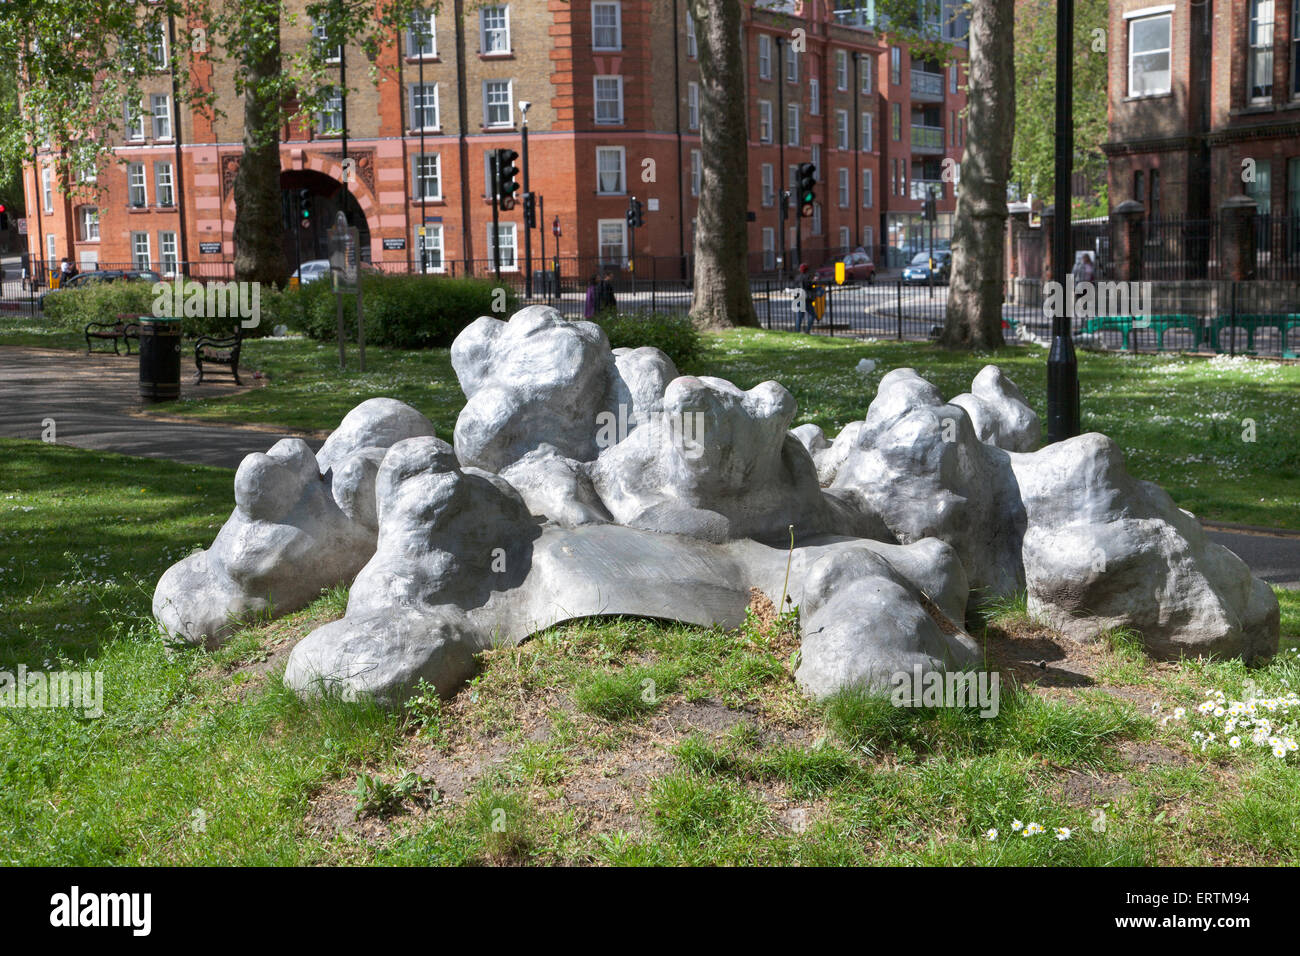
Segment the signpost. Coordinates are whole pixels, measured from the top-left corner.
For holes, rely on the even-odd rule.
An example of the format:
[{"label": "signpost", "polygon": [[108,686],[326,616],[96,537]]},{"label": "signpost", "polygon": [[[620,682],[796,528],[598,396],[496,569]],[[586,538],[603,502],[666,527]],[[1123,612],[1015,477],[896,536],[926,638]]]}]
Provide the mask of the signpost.
[{"label": "signpost", "polygon": [[336,298],[337,316],[337,336],[339,355],[339,367],[342,372],[345,367],[344,322],[343,296],[346,292],[357,296],[357,326],[360,372],[365,372],[365,350],[362,296],[359,278],[360,264],[359,229],[349,226],[343,212],[339,211],[333,228],[329,230],[330,268]]}]

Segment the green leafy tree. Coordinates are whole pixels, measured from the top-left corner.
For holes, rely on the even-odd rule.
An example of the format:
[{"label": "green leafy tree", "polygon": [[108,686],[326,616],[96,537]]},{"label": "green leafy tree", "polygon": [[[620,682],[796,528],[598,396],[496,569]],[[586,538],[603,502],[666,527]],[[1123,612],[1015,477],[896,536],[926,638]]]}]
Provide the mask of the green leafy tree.
[{"label": "green leafy tree", "polygon": [[[1022,199],[1031,194],[1049,204],[1054,202],[1054,161],[1055,71],[1055,4],[1046,0],[1021,0],[1017,7],[1015,30],[1015,70],[1017,78],[1017,122],[1013,148],[1011,182]],[[1089,196],[1071,198],[1072,218],[1102,216],[1108,213],[1106,159],[1100,148],[1107,136],[1108,65],[1107,60],[1108,5],[1104,0],[1075,0],[1073,109],[1075,173],[1083,174],[1090,185]]]}]

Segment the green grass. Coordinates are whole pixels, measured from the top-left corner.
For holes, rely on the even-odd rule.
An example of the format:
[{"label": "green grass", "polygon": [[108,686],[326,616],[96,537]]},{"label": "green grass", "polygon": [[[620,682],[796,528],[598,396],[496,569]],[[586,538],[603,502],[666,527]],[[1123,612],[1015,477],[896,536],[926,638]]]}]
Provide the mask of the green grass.
[{"label": "green grass", "polygon": [[[1190,710],[1211,691],[1276,695],[1300,686],[1300,592],[1280,591],[1283,653],[1261,668],[1210,659],[1152,668],[1134,649],[1131,635],[1114,632],[1099,651],[1098,686],[1062,695],[1004,686],[998,717],[984,720],[971,710],[895,708],[878,696],[846,693],[816,705],[792,681],[788,624],[766,629],[753,618],[734,632],[628,618],[574,623],[485,655],[480,676],[449,702],[425,694],[399,715],[333,700],[303,703],[280,685],[285,649],[312,628],[343,613],[347,589],[332,589],[298,615],[248,626],[218,653],[166,646],[147,618],[153,585],[166,566],[212,539],[231,508],[231,471],[0,439],[0,668],[89,669],[104,674],[105,716],[91,719],[67,709],[0,709],[0,864],[790,864],[1095,865],[1299,863],[1300,770],[1259,749],[1200,748],[1190,720],[1163,724],[1145,708],[1105,691],[1123,686]],[[879,376],[859,382],[850,370],[861,353],[912,360],[953,393],[979,362],[922,348],[801,341],[779,353],[763,333],[744,332],[713,340],[708,369],[749,384],[781,377],[831,429],[863,410]],[[431,383],[420,380],[446,353],[392,354],[393,367],[408,367],[411,397],[449,429],[455,407],[430,403]],[[481,768],[460,794],[433,799],[425,767],[469,753]],[[376,832],[321,824],[321,807],[336,806],[351,820],[360,776],[368,780]],[[984,606],[980,615],[990,635],[1034,626],[1022,597]],[[1281,430],[1294,388],[1267,368],[1251,381],[1274,404],[1258,418]],[[1159,382],[1208,388],[1212,366],[1167,361]],[[1181,440],[1150,425],[1149,416],[1126,427],[1193,453],[1205,430],[1190,429]],[[332,393],[321,375],[303,413],[358,400]],[[1083,358],[1092,375],[1139,367],[1143,360]],[[1061,787],[1078,779],[1106,785],[1096,798],[1063,799]],[[258,342],[283,358],[311,365],[300,343]],[[1013,820],[1042,824],[1049,833],[1027,839],[1012,831]],[[1131,761],[1126,748],[1152,748],[1159,760]],[[258,401],[288,401],[273,386]],[[1071,840],[1057,841],[1055,827],[1070,827]],[[1206,409],[1237,402],[1221,393]]]},{"label": "green grass", "polygon": [[[1082,351],[1079,356],[1083,429],[1107,433],[1124,449],[1132,475],[1161,484],[1181,506],[1206,519],[1300,529],[1300,370],[1300,366],[1241,359],[1196,359],[1170,355],[1100,355]],[[997,362],[1017,384],[1041,416],[1045,416],[1045,352],[1035,348],[1006,348],[995,355],[948,352],[926,344],[855,340],[754,330],[705,335],[703,355],[683,372],[721,376],[747,389],[766,380],[780,381],[799,402],[795,424],[813,422],[832,436],[848,423],[863,418],[882,375],[896,367],[914,367],[949,397],[969,389],[971,379],[986,363]],[[332,429],[352,407],[369,397],[390,395],[424,411],[444,437],[451,434],[463,399],[446,350],[408,351],[368,348],[366,374],[357,372],[355,348],[349,350],[348,372],[339,373],[334,347],[304,339],[258,340],[245,349],[245,364],[268,374],[270,385],[229,397],[182,401],[166,410],[204,420],[264,423],[305,431]],[[79,348],[85,346],[63,333],[39,334],[33,320],[0,317],[0,343]],[[877,370],[864,378],[853,369],[864,356],[878,361]]]}]

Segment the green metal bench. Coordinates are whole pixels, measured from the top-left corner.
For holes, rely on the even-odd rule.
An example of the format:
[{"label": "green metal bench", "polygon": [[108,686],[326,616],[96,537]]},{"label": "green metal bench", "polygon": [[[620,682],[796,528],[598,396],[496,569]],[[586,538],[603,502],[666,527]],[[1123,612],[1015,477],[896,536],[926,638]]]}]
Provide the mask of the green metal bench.
[{"label": "green metal bench", "polygon": [[1083,329],[1084,333],[1093,333],[1105,331],[1119,331],[1122,335],[1122,348],[1127,351],[1130,346],[1130,333],[1135,329],[1155,329],[1157,337],[1157,351],[1163,350],[1163,340],[1165,332],[1171,329],[1184,329],[1191,332],[1194,338],[1194,345],[1199,344],[1200,338],[1198,317],[1188,314],[1161,314],[1149,316],[1098,316],[1088,319]]},{"label": "green metal bench", "polygon": [[1256,331],[1261,328],[1274,328],[1279,332],[1281,351],[1284,356],[1290,358],[1295,357],[1294,351],[1287,348],[1287,338],[1290,331],[1300,327],[1300,311],[1290,313],[1245,313],[1234,316],[1221,314],[1216,317],[1210,330],[1211,342],[1215,350],[1219,352],[1219,338],[1221,330],[1232,327],[1243,328],[1247,331],[1247,352],[1255,352],[1254,342]]}]

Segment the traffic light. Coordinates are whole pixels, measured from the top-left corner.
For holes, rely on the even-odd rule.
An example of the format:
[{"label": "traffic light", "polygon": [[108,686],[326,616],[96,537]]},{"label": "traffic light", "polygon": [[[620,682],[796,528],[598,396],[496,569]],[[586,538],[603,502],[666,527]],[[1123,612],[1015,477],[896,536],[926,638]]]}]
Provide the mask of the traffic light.
[{"label": "traffic light", "polygon": [[643,227],[644,223],[642,212],[642,203],[634,197],[632,197],[626,213],[626,217],[627,225],[631,228],[639,228]]},{"label": "traffic light", "polygon": [[524,224],[526,229],[531,229],[536,228],[537,223],[536,218],[536,197],[532,191],[523,194],[523,208]]},{"label": "traffic light", "polygon": [[815,163],[800,163],[797,170],[797,191],[800,217],[812,217],[815,200],[816,170]]},{"label": "traffic light", "polygon": [[936,210],[936,200],[933,195],[929,195],[924,199],[923,214],[924,221],[934,221],[937,219]]},{"label": "traffic light", "polygon": [[0,231],[6,231],[9,227],[7,208],[4,204],[0,204]]},{"label": "traffic light", "polygon": [[518,183],[514,181],[519,172],[518,168],[513,165],[519,156],[518,152],[508,149],[497,149],[496,153],[497,157],[497,165],[499,209],[508,210],[513,208],[515,204],[515,199],[514,195],[520,188]]},{"label": "traffic light", "polygon": [[310,189],[299,189],[298,196],[301,222],[304,227],[310,224],[313,211],[313,197]]}]

